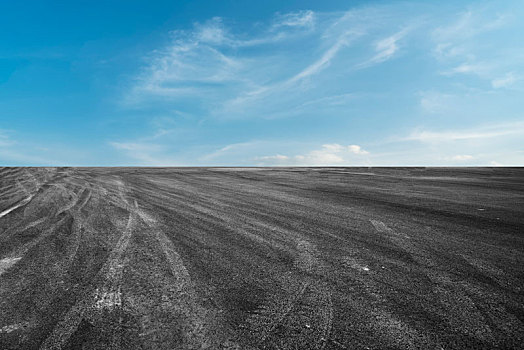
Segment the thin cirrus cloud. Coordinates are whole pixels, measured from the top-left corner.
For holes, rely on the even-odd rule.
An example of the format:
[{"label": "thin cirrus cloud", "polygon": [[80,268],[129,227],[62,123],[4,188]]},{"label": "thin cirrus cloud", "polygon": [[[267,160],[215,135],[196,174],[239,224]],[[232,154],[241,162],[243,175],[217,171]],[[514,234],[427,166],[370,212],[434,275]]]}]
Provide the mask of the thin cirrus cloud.
[{"label": "thin cirrus cloud", "polygon": [[[468,10],[451,17],[451,19],[431,31],[431,37],[435,43],[434,54],[444,68],[440,73],[447,76],[473,75],[492,83],[492,88],[509,87],[515,80],[507,70],[521,70],[523,66],[522,61],[524,52],[516,42],[517,36],[512,34],[515,30],[507,29],[516,25],[518,9],[514,8],[515,14],[509,9],[503,12],[492,3],[482,3],[476,7],[472,7]],[[505,29],[508,33],[496,35]]]},{"label": "thin cirrus cloud", "polygon": [[414,131],[409,135],[401,139],[405,141],[417,141],[431,143],[437,143],[477,139],[481,140],[504,137],[524,137],[524,122],[518,122],[497,124],[467,129],[455,130],[433,131]]},{"label": "thin cirrus cloud", "polygon": [[133,165],[162,166],[167,166],[180,165],[180,162],[166,155],[166,151],[164,146],[158,144],[145,142],[111,142],[111,146],[118,150],[123,152],[134,160]]},{"label": "thin cirrus cloud", "polygon": [[376,54],[368,60],[356,66],[359,68],[363,68],[367,67],[384,62],[392,58],[396,54],[400,47],[399,41],[404,38],[411,29],[409,28],[405,28],[389,36],[379,40],[375,45]]},{"label": "thin cirrus cloud", "polygon": [[[165,47],[152,53],[149,63],[137,78],[134,86],[125,97],[125,104],[139,107],[153,103],[178,106],[188,100],[197,105],[201,114],[217,118],[240,118],[253,117],[270,118],[280,115],[287,110],[292,110],[312,99],[325,98],[350,93],[352,89],[341,82],[340,78],[347,75],[347,57],[354,61],[351,65],[355,68],[383,63],[394,56],[399,48],[399,41],[408,33],[408,29],[403,29],[392,34],[382,28],[378,31],[372,23],[344,13],[318,13],[308,10],[285,14],[277,14],[264,28],[245,33],[238,33],[234,27],[226,25],[227,19],[216,17],[204,23],[196,23],[192,29],[174,31],[172,41]],[[318,84],[330,81],[332,88],[328,89]],[[376,52],[369,54],[364,51],[371,45]],[[362,39],[366,37],[375,44]]]},{"label": "thin cirrus cloud", "polygon": [[283,14],[277,14],[272,28],[287,27],[310,27],[314,25],[315,21],[315,15],[313,11],[309,10],[301,11],[291,13]]},{"label": "thin cirrus cloud", "polygon": [[493,88],[497,89],[502,88],[508,87],[512,85],[518,80],[514,73],[510,72],[505,75],[505,76],[498,78],[493,79],[491,83]]}]

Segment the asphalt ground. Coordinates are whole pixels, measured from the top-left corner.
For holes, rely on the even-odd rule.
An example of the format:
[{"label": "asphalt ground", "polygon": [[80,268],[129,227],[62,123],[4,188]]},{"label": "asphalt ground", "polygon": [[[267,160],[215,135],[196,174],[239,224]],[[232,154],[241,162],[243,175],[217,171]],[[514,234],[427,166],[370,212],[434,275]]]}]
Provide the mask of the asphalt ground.
[{"label": "asphalt ground", "polygon": [[523,349],[524,335],[524,168],[1,168],[0,173],[0,349]]}]

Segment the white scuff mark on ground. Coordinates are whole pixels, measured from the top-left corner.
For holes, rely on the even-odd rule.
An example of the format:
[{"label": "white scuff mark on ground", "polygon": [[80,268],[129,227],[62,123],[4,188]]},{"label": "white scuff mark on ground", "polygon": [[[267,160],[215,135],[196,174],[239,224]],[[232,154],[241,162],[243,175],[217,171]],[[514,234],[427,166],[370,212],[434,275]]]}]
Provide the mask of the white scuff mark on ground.
[{"label": "white scuff mark on ground", "polygon": [[124,267],[124,254],[132,236],[136,218],[134,213],[130,212],[126,228],[115,246],[111,252],[108,259],[99,271],[99,275],[103,278],[103,285],[88,296],[75,304],[55,327],[53,331],[44,342],[40,349],[62,349],[67,342],[78,327],[84,317],[86,317],[86,310],[92,309],[103,310],[111,310],[122,307],[121,281]]},{"label": "white scuff mark on ground", "polygon": [[58,215],[71,209],[78,203],[79,197],[74,191],[71,191],[64,187],[65,186],[60,186],[61,189],[68,194],[71,198],[71,200],[63,207],[59,209],[58,208],[57,215]]},{"label": "white scuff mark on ground", "polygon": [[21,322],[23,323],[19,323],[6,326],[0,328],[0,333],[10,333],[17,330],[27,327],[29,325],[28,322]]},{"label": "white scuff mark on ground", "polygon": [[368,272],[370,271],[370,268],[364,264],[361,264],[357,259],[350,257],[345,257],[344,260],[345,265],[349,267],[350,268],[361,271]]},{"label": "white scuff mark on ground", "polygon": [[137,215],[149,226],[153,226],[156,222],[156,220],[150,215],[144,211],[138,208],[138,205],[136,201],[135,202],[135,208],[134,210]]},{"label": "white scuff mark on ground", "polygon": [[378,232],[385,233],[392,233],[393,231],[384,223],[380,221],[376,220],[370,220],[370,221],[374,227]]},{"label": "white scuff mark on ground", "polygon": [[17,257],[13,258],[5,258],[1,260],[0,261],[0,275],[2,275],[6,270],[10,268],[14,265],[20,260],[21,260],[21,257]]},{"label": "white scuff mark on ground", "polygon": [[100,291],[98,288],[95,293],[95,300],[96,298],[95,307],[98,309],[112,309],[116,307],[120,307],[122,305],[121,296],[121,290],[113,291]]},{"label": "white scuff mark on ground", "polygon": [[96,290],[94,297],[95,301],[94,304],[97,309],[107,308],[111,309],[122,305],[121,300],[121,290],[120,286],[122,280],[123,270],[125,266],[124,259],[124,255],[130,240],[132,234],[135,218],[133,213],[130,213],[127,225],[125,230],[111,253],[106,266],[102,267],[106,272],[104,278],[104,284],[101,288]]},{"label": "white scuff mark on ground", "polygon": [[29,197],[19,202],[19,203],[12,207],[7,209],[0,213],[0,218],[8,214],[14,210],[27,204],[32,198],[32,196],[29,196]]},{"label": "white scuff mark on ground", "polygon": [[[184,262],[176,250],[174,244],[164,232],[157,227],[153,226],[151,228],[154,234],[160,249],[163,253],[168,263],[168,267],[174,280],[170,288],[169,292],[162,296],[162,301],[166,308],[174,308],[180,312],[182,317],[187,324],[187,331],[189,335],[188,344],[188,348],[195,349],[206,349],[210,348],[210,333],[208,327],[210,315],[206,309],[199,304],[198,297],[189,273],[184,264]],[[147,323],[142,324],[143,329],[142,333],[147,334],[151,331],[150,327],[160,320],[156,320],[148,325]]]},{"label": "white scuff mark on ground", "polygon": [[371,223],[377,231],[381,233],[385,233],[400,236],[405,238],[409,238],[410,237],[405,234],[396,232],[385,224],[384,222],[377,220],[372,220],[374,219],[370,220]]},{"label": "white scuff mark on ground", "polygon": [[49,218],[46,217],[44,217],[30,223],[21,230],[24,231],[25,231],[38,225],[42,223]]}]

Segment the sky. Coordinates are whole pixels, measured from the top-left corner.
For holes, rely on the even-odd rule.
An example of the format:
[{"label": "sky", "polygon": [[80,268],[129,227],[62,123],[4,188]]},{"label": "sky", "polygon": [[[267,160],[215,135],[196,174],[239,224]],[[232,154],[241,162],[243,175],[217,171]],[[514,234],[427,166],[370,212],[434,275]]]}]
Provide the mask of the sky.
[{"label": "sky", "polygon": [[119,166],[429,166],[524,165],[524,1],[506,1],[250,1],[216,0],[172,1],[28,1],[0,1],[0,165]]}]

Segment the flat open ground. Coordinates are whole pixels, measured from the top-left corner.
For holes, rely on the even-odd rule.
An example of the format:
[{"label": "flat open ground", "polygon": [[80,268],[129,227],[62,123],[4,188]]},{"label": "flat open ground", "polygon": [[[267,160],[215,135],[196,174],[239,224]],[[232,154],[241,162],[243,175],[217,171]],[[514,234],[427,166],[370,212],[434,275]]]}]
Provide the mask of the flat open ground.
[{"label": "flat open ground", "polygon": [[0,349],[470,349],[521,349],[524,341],[524,169],[499,168],[245,168],[4,168],[0,170]]}]

